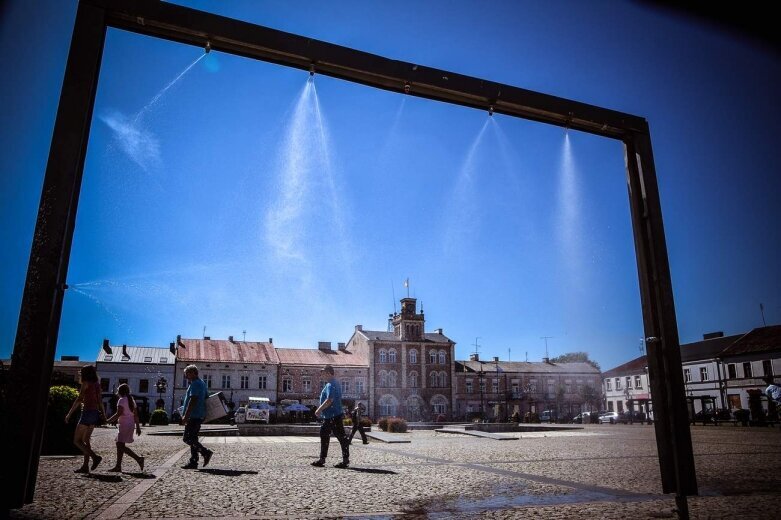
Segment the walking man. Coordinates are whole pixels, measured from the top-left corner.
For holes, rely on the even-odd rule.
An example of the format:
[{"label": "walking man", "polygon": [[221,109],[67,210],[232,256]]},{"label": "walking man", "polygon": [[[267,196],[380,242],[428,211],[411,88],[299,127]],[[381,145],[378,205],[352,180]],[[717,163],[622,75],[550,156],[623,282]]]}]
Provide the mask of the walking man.
[{"label": "walking man", "polygon": [[315,416],[323,420],[320,429],[320,439],[321,443],[319,459],[311,464],[318,467],[324,467],[329,447],[330,437],[332,431],[339,442],[342,453],[342,462],[335,464],[335,468],[347,468],[349,464],[349,442],[344,432],[343,419],[343,412],[341,399],[342,393],[341,388],[334,375],[334,368],[330,365],[325,365],[321,372],[321,377],[327,381],[320,395],[320,404],[315,412]]},{"label": "walking man", "polygon": [[351,443],[354,436],[356,432],[360,433],[363,443],[364,444],[368,444],[368,440],[362,425],[361,423],[362,411],[363,405],[359,403],[355,403],[351,412],[352,428],[351,432],[349,436],[348,442]]},{"label": "walking man", "polygon": [[198,376],[198,368],[194,365],[189,365],[184,370],[185,377],[190,383],[185,396],[184,405],[184,412],[180,423],[185,426],[183,442],[190,446],[191,454],[189,462],[181,468],[186,469],[197,469],[199,452],[203,457],[203,467],[207,466],[213,454],[211,450],[206,449],[198,440],[199,432],[206,414],[206,401],[208,394],[206,383]]}]

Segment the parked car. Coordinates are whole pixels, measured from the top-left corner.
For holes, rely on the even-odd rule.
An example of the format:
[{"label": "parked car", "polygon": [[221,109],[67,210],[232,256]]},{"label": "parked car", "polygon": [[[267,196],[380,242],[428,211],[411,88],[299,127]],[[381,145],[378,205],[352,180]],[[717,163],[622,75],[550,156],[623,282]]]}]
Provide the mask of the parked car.
[{"label": "parked car", "polygon": [[646,414],[642,412],[638,411],[634,411],[630,412],[626,411],[618,415],[617,422],[623,424],[627,424],[631,422],[636,422],[640,423],[644,422],[646,418]]},{"label": "parked car", "polygon": [[612,411],[602,413],[599,417],[599,424],[607,423],[614,424],[618,421],[619,413]]},{"label": "parked car", "polygon": [[539,416],[540,422],[556,422],[558,415],[555,410],[546,410],[541,412]]},{"label": "parked car", "polygon": [[238,424],[244,423],[246,421],[245,408],[244,406],[240,406],[236,411],[234,418],[235,423]]}]

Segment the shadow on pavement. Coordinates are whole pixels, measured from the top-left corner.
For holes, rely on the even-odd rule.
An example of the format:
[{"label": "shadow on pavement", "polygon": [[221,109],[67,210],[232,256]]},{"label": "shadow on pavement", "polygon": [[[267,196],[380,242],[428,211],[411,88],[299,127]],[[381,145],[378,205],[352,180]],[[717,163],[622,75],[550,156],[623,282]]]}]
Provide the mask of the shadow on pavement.
[{"label": "shadow on pavement", "polygon": [[84,474],[84,478],[88,478],[98,480],[102,482],[119,482],[123,481],[122,477],[118,475],[110,475],[95,473],[87,473],[89,474]]},{"label": "shadow on pavement", "polygon": [[244,475],[254,475],[258,474],[258,471],[235,470],[219,469],[214,469],[210,468],[208,469],[198,469],[199,472],[222,476],[229,476],[234,477]]},{"label": "shadow on pavement", "polygon": [[396,475],[397,473],[393,471],[389,470],[366,468],[348,467],[347,470],[355,471],[363,473],[378,474],[385,474]]},{"label": "shadow on pavement", "polygon": [[127,473],[122,473],[124,474],[134,478],[141,479],[153,479],[157,478],[154,474],[143,472],[129,472]]}]

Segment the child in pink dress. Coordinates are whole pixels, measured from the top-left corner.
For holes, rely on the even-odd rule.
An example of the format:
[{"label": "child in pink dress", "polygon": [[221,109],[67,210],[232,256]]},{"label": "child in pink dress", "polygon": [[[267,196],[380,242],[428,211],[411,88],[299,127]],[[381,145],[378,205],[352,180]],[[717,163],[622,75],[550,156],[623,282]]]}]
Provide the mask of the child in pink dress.
[{"label": "child in pink dress", "polygon": [[118,433],[116,438],[117,458],[115,466],[107,471],[118,472],[122,472],[121,466],[124,453],[126,453],[138,463],[143,473],[145,459],[132,451],[127,445],[134,441],[133,431],[135,426],[136,434],[140,435],[141,431],[136,404],[130,393],[130,389],[128,385],[123,383],[117,389],[117,395],[119,399],[117,403],[117,412],[107,420],[110,423],[118,425]]}]

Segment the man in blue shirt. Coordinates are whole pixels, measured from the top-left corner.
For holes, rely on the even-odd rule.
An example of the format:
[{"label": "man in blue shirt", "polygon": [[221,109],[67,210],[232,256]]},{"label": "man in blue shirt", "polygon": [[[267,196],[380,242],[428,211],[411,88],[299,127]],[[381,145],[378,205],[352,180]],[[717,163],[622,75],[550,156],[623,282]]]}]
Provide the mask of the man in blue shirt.
[{"label": "man in blue shirt", "polygon": [[341,388],[334,375],[334,368],[330,365],[325,365],[321,372],[321,377],[328,379],[320,395],[320,404],[315,413],[316,417],[321,418],[320,437],[321,441],[320,458],[311,465],[318,467],[324,466],[329,447],[331,432],[335,435],[340,443],[343,461],[333,466],[339,468],[347,468],[349,464],[349,442],[344,431],[343,420],[343,412],[341,399],[342,393]]},{"label": "man in blue shirt", "polygon": [[203,467],[207,466],[213,454],[211,450],[206,449],[198,440],[200,428],[206,415],[206,400],[208,396],[208,390],[205,382],[198,377],[198,368],[194,365],[189,365],[184,370],[184,376],[190,383],[185,396],[183,417],[179,423],[185,425],[183,437],[183,442],[189,445],[191,450],[191,456],[188,464],[184,465],[182,469],[197,469],[199,452],[203,457]]}]

